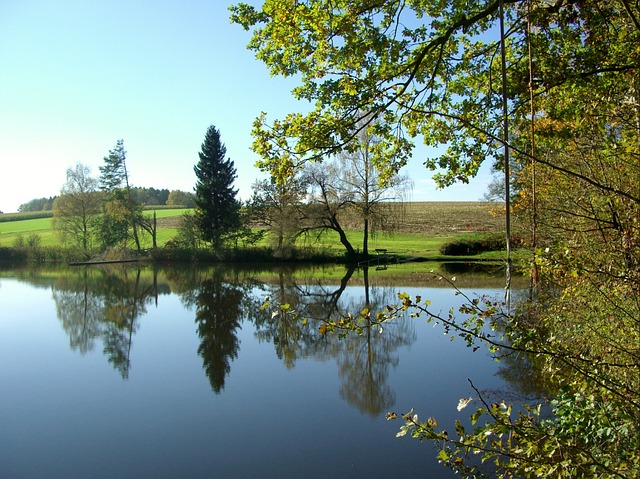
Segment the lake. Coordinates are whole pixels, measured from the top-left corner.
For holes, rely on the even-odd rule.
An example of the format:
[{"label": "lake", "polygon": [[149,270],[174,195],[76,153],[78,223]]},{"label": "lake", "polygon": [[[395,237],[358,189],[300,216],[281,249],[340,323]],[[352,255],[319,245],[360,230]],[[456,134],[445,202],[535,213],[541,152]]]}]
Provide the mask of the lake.
[{"label": "lake", "polygon": [[[114,267],[0,270],[0,478],[254,478],[315,478],[454,477],[437,462],[435,447],[407,437],[395,438],[402,421],[386,421],[386,412],[404,413],[414,407],[421,418],[435,417],[443,427],[471,414],[455,410],[459,399],[472,395],[469,379],[481,391],[509,391],[515,388],[503,378],[510,377],[482,348],[473,353],[460,339],[452,340],[422,318],[402,318],[360,335],[319,334],[322,321],[352,312],[357,315],[368,303],[374,312],[397,302],[398,291],[431,299],[433,312],[460,306],[462,300],[447,284],[425,274],[392,277],[393,268],[348,271],[344,268],[237,268],[226,266],[203,268],[140,268],[130,265]],[[467,294],[502,294],[503,279],[480,273],[456,272],[457,285]],[[274,304],[289,304],[300,318],[275,313]],[[273,306],[261,308],[267,296]]]}]

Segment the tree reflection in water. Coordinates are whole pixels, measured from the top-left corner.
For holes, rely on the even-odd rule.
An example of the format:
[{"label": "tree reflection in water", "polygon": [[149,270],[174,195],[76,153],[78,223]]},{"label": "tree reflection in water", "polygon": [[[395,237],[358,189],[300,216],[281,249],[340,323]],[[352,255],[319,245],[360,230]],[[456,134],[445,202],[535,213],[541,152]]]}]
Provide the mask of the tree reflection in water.
[{"label": "tree reflection in water", "polygon": [[[70,347],[74,350],[78,350],[82,355],[94,349],[95,338],[101,336],[104,326],[102,319],[102,309],[103,299],[99,294],[90,284],[88,273],[85,269],[80,277],[75,278],[63,277],[64,281],[58,281],[58,285],[53,291],[53,298],[56,304],[57,316],[61,322],[64,330],[69,336]],[[69,284],[71,279],[77,279],[77,288],[70,289],[75,285]]]},{"label": "tree reflection in water", "polygon": [[379,287],[371,288],[368,279],[368,268],[362,268],[364,295],[350,293],[345,299],[345,293],[355,270],[354,266],[347,269],[338,285],[325,285],[320,281],[309,278],[302,281],[281,275],[278,282],[270,287],[269,296],[276,305],[288,304],[296,312],[296,316],[280,314],[263,315],[262,320],[256,324],[258,338],[273,340],[279,358],[283,359],[287,367],[293,367],[297,358],[310,356],[323,360],[335,359],[338,365],[338,372],[342,379],[340,393],[342,398],[373,417],[379,415],[395,402],[395,396],[388,384],[389,368],[398,365],[398,349],[415,341],[416,337],[412,322],[406,320],[388,323],[382,332],[368,328],[363,336],[353,334],[341,339],[336,335],[327,337],[318,333],[318,326],[323,322],[368,308],[372,311],[382,311],[386,305],[397,301],[397,289]]},{"label": "tree reflection in water", "polygon": [[102,339],[105,354],[108,360],[124,379],[128,378],[131,364],[130,358],[132,339],[137,327],[137,319],[146,313],[146,305],[157,297],[157,282],[142,284],[140,269],[120,268],[109,267],[90,270],[84,268],[75,275],[71,274],[60,276],[53,290],[53,298],[56,304],[57,315],[65,331],[69,335],[71,348],[79,350],[82,355],[93,349],[96,337]]},{"label": "tree reflection in water", "polygon": [[231,362],[237,358],[240,344],[235,331],[240,327],[242,320],[242,313],[240,307],[243,296],[243,292],[229,284],[225,284],[219,276],[214,277],[203,281],[197,293],[197,310],[196,314],[197,332],[201,342],[197,352],[203,358],[203,367],[209,379],[214,392],[219,393],[224,389],[225,377],[231,372]]},{"label": "tree reflection in water", "polygon": [[[335,359],[341,379],[340,396],[363,412],[373,416],[383,413],[395,400],[394,393],[388,383],[390,372],[398,363],[399,349],[417,340],[413,324],[408,318],[385,324],[384,331],[369,329],[361,336],[353,334],[341,339],[336,335],[324,336],[317,331],[322,322],[352,313],[356,314],[366,308],[373,312],[382,311],[386,305],[397,302],[397,289],[393,287],[370,287],[367,268],[361,270],[355,279],[355,268],[346,269],[341,280],[330,284],[320,281],[315,271],[311,271],[308,278],[301,279],[300,272],[284,268],[266,275],[259,271],[220,266],[205,269],[187,268],[182,270],[169,268],[162,271],[129,267],[118,268],[96,268],[72,271],[58,277],[53,293],[59,318],[70,339],[70,346],[82,353],[92,350],[96,339],[101,339],[106,357],[125,380],[131,369],[131,347],[140,316],[146,313],[148,305],[157,301],[158,290],[177,293],[184,306],[195,310],[196,330],[200,343],[197,351],[213,391],[217,394],[224,390],[225,382],[240,351],[238,332],[244,321],[253,324],[257,341],[272,343],[277,356],[287,368],[293,368],[299,358],[311,357],[325,361]],[[274,305],[289,304],[298,315],[273,314],[260,308],[266,295]]]}]

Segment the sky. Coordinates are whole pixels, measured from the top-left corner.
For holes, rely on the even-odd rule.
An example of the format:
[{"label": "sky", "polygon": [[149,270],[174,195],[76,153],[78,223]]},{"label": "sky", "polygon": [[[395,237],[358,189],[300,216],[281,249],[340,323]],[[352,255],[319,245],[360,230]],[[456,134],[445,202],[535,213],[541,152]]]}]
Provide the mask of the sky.
[{"label": "sky", "polygon": [[[221,0],[0,0],[0,212],[16,212],[20,205],[33,199],[58,195],[66,179],[66,170],[80,163],[89,166],[96,178],[104,158],[120,138],[124,140],[130,183],[135,186],[193,191],[196,179],[193,171],[207,127],[215,124],[237,170],[236,187],[242,200],[250,198],[252,183],[265,175],[254,166],[258,158],[250,149],[252,121],[264,110],[270,119],[282,118],[288,113],[305,109],[290,93],[296,80],[270,76],[265,66],[246,47],[251,34],[229,21],[228,5],[236,2]],[[481,199],[492,176],[487,166],[472,183],[437,190],[423,162],[427,149],[417,148],[414,157],[402,172],[410,175],[414,183],[411,201],[475,201]]]}]

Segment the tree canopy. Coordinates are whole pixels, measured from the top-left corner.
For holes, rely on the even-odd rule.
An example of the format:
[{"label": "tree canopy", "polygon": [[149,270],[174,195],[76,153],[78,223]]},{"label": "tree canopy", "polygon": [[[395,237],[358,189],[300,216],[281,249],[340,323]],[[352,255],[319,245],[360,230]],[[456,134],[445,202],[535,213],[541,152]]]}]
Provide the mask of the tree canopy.
[{"label": "tree canopy", "polygon": [[128,188],[128,175],[126,167],[126,152],[124,149],[124,141],[120,138],[113,149],[109,150],[109,154],[103,158],[103,165],[99,167],[100,174],[100,187],[105,191],[111,192],[126,185]]},{"label": "tree canopy", "polygon": [[302,176],[298,175],[285,182],[277,183],[273,178],[269,179],[258,180],[252,185],[253,193],[252,197],[246,206],[252,222],[260,226],[264,226],[269,229],[276,247],[277,254],[284,256],[287,248],[291,247],[300,233],[301,226],[304,215],[302,208],[307,194],[308,186]]},{"label": "tree canopy", "polygon": [[44,198],[33,199],[27,202],[20,205],[18,209],[19,213],[20,212],[45,211],[52,210],[56,197],[52,197],[48,198],[42,197]]},{"label": "tree canopy", "polygon": [[[500,1],[439,2],[408,0],[365,1],[293,0],[265,0],[261,9],[242,3],[231,7],[233,21],[254,32],[249,46],[274,75],[299,76],[300,84],[292,91],[295,97],[312,103],[309,113],[293,113],[269,123],[264,111],[254,124],[254,150],[262,156],[261,164],[279,177],[287,176],[295,162],[321,157],[327,153],[351,147],[354,136],[363,128],[372,128],[384,140],[373,153],[382,171],[394,172],[411,158],[414,145],[412,138],[421,137],[426,145],[442,147],[436,155],[423,159],[425,167],[445,169],[435,177],[441,186],[472,178],[486,158],[501,158],[501,98],[498,26]],[[624,78],[626,84],[638,89],[638,8],[624,0],[547,1],[543,0],[504,0],[507,36],[509,118],[515,123],[514,131],[524,132],[530,111],[529,46],[533,51],[534,97],[539,98],[610,83],[612,78]]]},{"label": "tree canopy", "polygon": [[180,190],[173,190],[167,195],[166,205],[171,206],[179,206],[186,207],[190,208],[194,206],[194,194],[189,192],[185,192]]},{"label": "tree canopy", "polygon": [[470,450],[495,463],[498,477],[637,477],[640,472],[638,420],[640,416],[640,327],[640,90],[640,11],[638,3],[627,0],[265,0],[260,8],[241,3],[231,8],[233,21],[254,32],[249,46],[274,74],[300,79],[292,94],[310,105],[308,111],[270,120],[264,112],[255,120],[253,149],[261,156],[259,165],[283,181],[303,163],[357,148],[357,136],[362,130],[381,138],[371,154],[385,181],[412,158],[416,141],[434,147],[432,156],[421,159],[428,169],[441,169],[434,177],[440,186],[469,181],[487,160],[500,167],[517,166],[504,185],[516,184],[515,212],[531,219],[532,275],[542,279],[518,312],[500,316],[498,306],[473,300],[459,312],[472,316],[459,321],[453,311],[447,316],[429,312],[429,302],[400,295],[399,313],[411,309],[461,336],[472,346],[483,342],[494,352],[526,353],[531,366],[552,388],[552,418],[542,419],[539,404],[519,410],[503,403],[489,404],[480,391],[461,406],[477,401],[478,407],[471,417],[473,430],[457,422],[455,434],[439,430],[435,420],[418,421],[418,416],[407,412],[401,432],[432,441],[440,447],[439,460],[469,477],[478,471],[465,461]]}]

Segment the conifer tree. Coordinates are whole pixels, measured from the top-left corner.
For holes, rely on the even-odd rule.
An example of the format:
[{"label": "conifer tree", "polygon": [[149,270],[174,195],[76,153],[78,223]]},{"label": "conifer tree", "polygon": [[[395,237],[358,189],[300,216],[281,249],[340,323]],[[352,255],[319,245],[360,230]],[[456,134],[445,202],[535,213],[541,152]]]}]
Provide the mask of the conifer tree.
[{"label": "conifer tree", "polygon": [[240,204],[236,198],[238,190],[233,188],[233,183],[237,176],[233,161],[229,158],[225,159],[226,153],[226,146],[221,142],[219,129],[212,125],[207,130],[199,155],[199,163],[193,168],[197,178],[195,189],[195,210],[196,220],[204,240],[212,243],[215,249],[220,246],[225,234],[231,232],[240,226]]},{"label": "conifer tree", "polygon": [[104,245],[113,246],[128,239],[128,229],[131,228],[138,253],[141,253],[141,244],[138,229],[144,221],[142,214],[142,206],[132,195],[126,163],[126,153],[123,140],[119,139],[115,146],[104,159],[104,165],[99,167],[101,174],[99,181],[101,189],[108,194],[108,198],[104,205],[104,215],[102,221],[102,237]]}]

